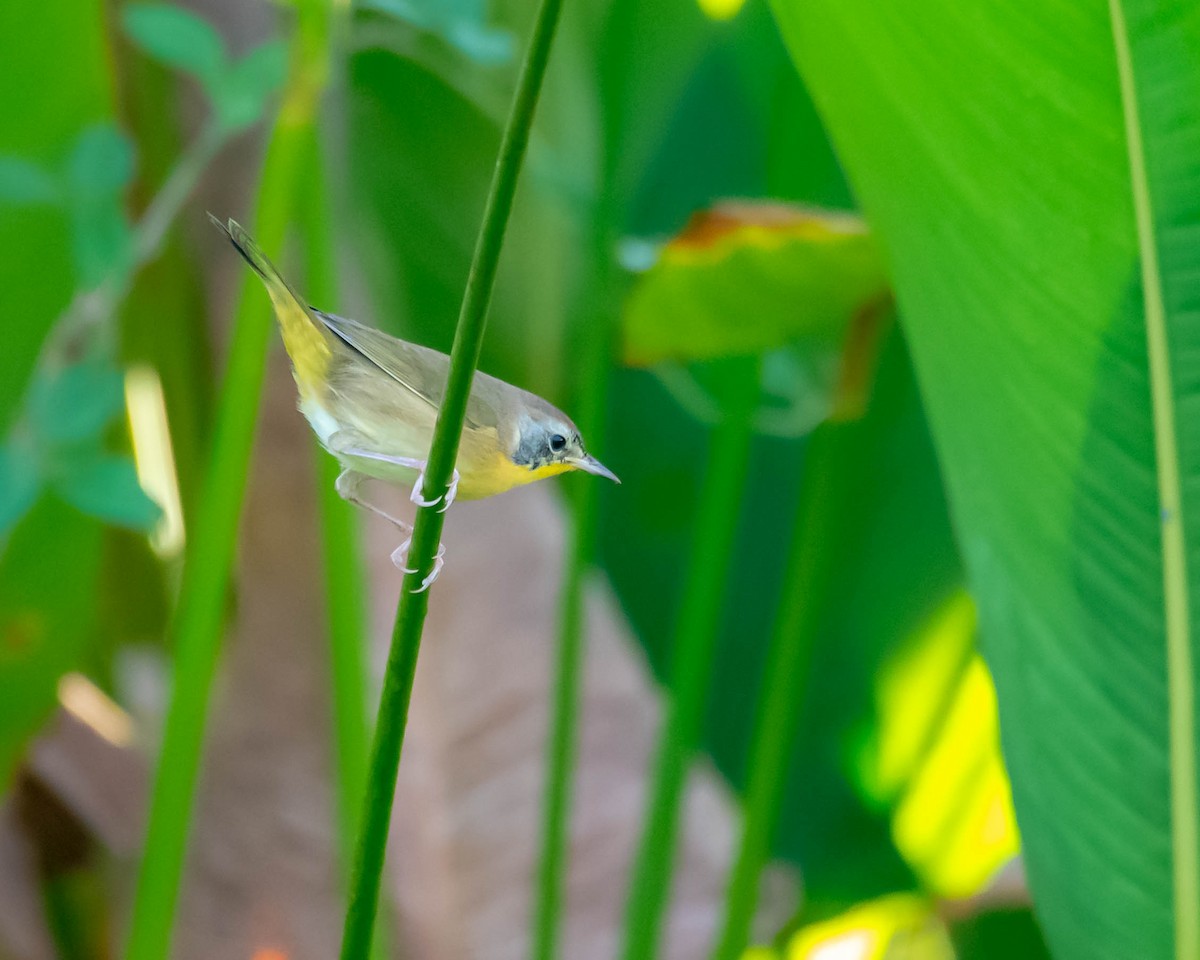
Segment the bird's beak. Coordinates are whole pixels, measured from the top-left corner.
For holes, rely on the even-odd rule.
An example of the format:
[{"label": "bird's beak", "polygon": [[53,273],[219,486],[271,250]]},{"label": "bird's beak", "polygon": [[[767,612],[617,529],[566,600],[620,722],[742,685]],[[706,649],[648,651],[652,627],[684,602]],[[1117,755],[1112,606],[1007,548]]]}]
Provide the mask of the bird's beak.
[{"label": "bird's beak", "polygon": [[584,455],[583,457],[573,458],[569,461],[576,468],[595,475],[607,478],[618,484],[622,483],[615,474],[591,455]]}]

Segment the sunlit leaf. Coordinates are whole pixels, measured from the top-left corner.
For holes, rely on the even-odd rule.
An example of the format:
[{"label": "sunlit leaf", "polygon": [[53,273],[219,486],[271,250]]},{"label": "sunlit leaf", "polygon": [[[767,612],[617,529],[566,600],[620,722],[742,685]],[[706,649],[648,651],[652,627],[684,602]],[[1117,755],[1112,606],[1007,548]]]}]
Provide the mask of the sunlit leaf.
[{"label": "sunlit leaf", "polygon": [[54,491],[67,502],[86,514],[108,523],[140,531],[148,531],[160,517],[160,509],[144,492],[139,483],[135,466],[130,458],[106,455],[83,464],[73,465],[70,470],[53,481]]},{"label": "sunlit leaf", "polygon": [[0,447],[0,538],[4,537],[32,506],[42,488],[42,481],[30,451],[20,449],[11,442]]},{"label": "sunlit leaf", "polygon": [[62,194],[61,187],[56,177],[41,166],[18,157],[0,156],[0,203],[15,205],[39,205],[56,204],[61,202]]},{"label": "sunlit leaf", "polygon": [[207,21],[179,6],[166,4],[130,4],[123,9],[122,20],[126,33],[148,54],[165,65],[196,76],[207,87],[216,83],[225,70],[227,62],[226,47],[221,37]]},{"label": "sunlit leaf", "polygon": [[270,41],[254,49],[209,87],[208,92],[223,123],[231,129],[238,129],[255,123],[262,115],[269,97],[284,83],[287,71],[287,47],[282,41]]},{"label": "sunlit leaf", "polygon": [[39,374],[31,390],[30,403],[31,425],[38,440],[50,444],[68,444],[98,437],[124,406],[124,387],[121,373],[113,366],[96,362],[86,362],[68,366],[56,372]]},{"label": "sunlit leaf", "polygon": [[624,358],[631,364],[644,365],[671,359],[691,360],[769,350],[802,337],[811,342],[835,344],[854,314],[887,297],[889,286],[879,252],[861,219],[849,215],[775,204],[726,203],[693,217],[687,228],[664,247],[658,260],[637,283],[626,306],[623,321]]}]

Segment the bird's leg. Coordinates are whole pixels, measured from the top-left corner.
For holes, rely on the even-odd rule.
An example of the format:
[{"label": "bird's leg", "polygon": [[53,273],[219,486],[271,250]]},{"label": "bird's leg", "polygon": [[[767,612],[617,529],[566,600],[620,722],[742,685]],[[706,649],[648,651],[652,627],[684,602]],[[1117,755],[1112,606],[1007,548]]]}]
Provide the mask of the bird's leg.
[{"label": "bird's leg", "polygon": [[[424,461],[413,461],[422,465],[418,469],[422,470],[413,488],[410,498],[417,506],[430,507],[436,505],[442,497],[427,501],[422,496],[422,490],[424,479],[424,469],[426,465]],[[459,472],[455,468],[446,492],[444,505],[438,512],[444,513],[455,500],[460,479]]]},{"label": "bird's leg", "polygon": [[[404,540],[391,554],[392,563],[403,573],[411,574],[417,571],[407,566],[413,531],[413,526],[392,516],[361,498],[358,488],[364,476],[347,466],[335,481],[335,489],[342,498],[365,508],[388,520],[400,529],[405,536]],[[354,456],[392,463],[421,471],[413,491],[411,499],[420,506],[433,506],[438,500],[426,502],[420,498],[420,488],[426,463],[420,460],[385,455],[340,443],[338,435],[331,437],[330,448],[340,456]],[[425,592],[437,578],[444,566],[445,546],[439,543],[432,570],[414,593]],[[452,501],[457,490],[459,475],[455,469],[447,492],[446,504],[440,512],[444,512]]]},{"label": "bird's leg", "polygon": [[344,468],[335,482],[335,490],[342,499],[365,509],[387,520],[395,526],[405,535],[411,537],[412,525],[406,522],[394,517],[380,508],[362,498],[359,488],[364,476],[349,468]]},{"label": "bird's leg", "polygon": [[[401,543],[391,555],[392,562],[402,573],[411,574],[417,571],[407,566],[408,557],[411,544],[411,535]],[[445,545],[440,543],[434,559],[434,565],[429,575],[423,579],[420,587],[413,593],[422,593],[436,580],[444,565]]]},{"label": "bird's leg", "polygon": [[[359,448],[339,448],[337,452],[343,455],[360,457],[390,463],[418,471],[418,476],[409,499],[419,507],[432,507],[444,498],[439,497],[432,500],[423,499],[422,490],[424,479],[424,472],[427,466],[427,461],[418,459],[383,454]],[[459,471],[454,469],[444,500],[444,504],[439,511],[444,513],[455,499],[460,479]]]}]

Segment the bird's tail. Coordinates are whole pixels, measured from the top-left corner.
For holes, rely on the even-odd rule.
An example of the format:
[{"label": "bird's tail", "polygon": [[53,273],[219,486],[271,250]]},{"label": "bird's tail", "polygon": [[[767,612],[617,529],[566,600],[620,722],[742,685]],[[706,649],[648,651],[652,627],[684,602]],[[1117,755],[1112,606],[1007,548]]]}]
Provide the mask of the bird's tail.
[{"label": "bird's tail", "polygon": [[233,219],[223,222],[209,213],[210,219],[228,238],[234,247],[262,280],[272,301],[286,350],[291,358],[294,376],[302,397],[320,398],[326,380],[331,354],[330,335],[305,302],[290,286],[247,232]]}]

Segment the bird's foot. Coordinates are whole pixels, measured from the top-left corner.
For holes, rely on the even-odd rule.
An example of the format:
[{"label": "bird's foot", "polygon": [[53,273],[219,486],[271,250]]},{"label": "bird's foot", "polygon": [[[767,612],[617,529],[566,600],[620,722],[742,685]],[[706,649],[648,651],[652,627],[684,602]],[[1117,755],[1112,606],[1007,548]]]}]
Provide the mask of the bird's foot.
[{"label": "bird's foot", "polygon": [[[414,574],[418,571],[407,566],[409,553],[411,546],[411,535],[402,542],[391,555],[392,562],[403,574]],[[429,575],[423,579],[420,587],[413,593],[421,593],[428,589],[437,578],[444,565],[445,548],[444,544],[439,543],[438,550],[434,558],[434,566]]]},{"label": "bird's foot", "polygon": [[422,495],[422,490],[425,478],[424,471],[425,465],[422,461],[421,471],[413,488],[410,498],[413,503],[421,507],[432,507],[444,499],[444,504],[438,512],[444,513],[455,500],[460,480],[460,475],[457,469],[454,470],[444,498],[439,497],[427,501]]}]

